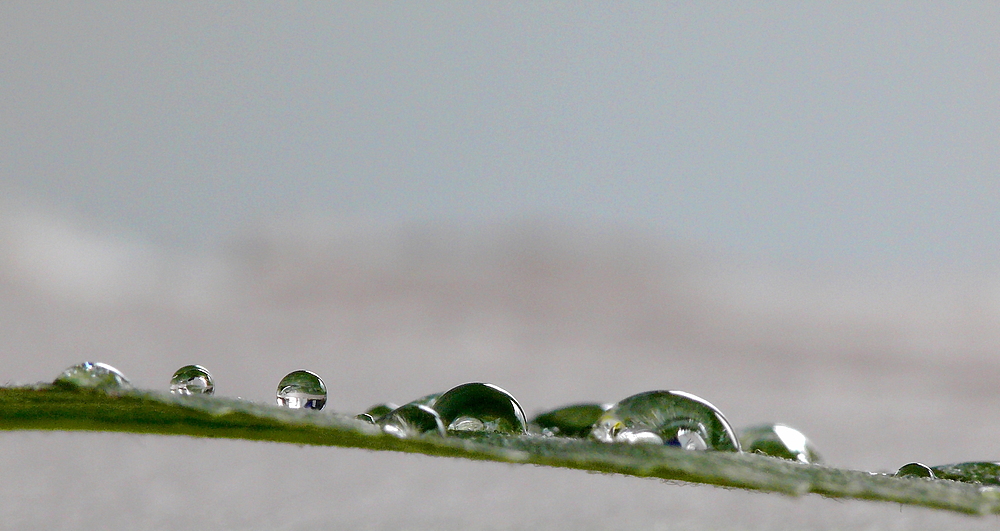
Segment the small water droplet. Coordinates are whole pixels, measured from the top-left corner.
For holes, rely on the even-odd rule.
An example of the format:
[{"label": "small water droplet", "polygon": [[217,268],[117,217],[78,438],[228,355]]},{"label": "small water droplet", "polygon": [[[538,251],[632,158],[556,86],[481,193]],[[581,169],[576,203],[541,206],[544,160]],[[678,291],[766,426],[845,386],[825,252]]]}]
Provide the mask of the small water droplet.
[{"label": "small water droplet", "polygon": [[955,464],[943,465],[931,467],[931,469],[937,478],[945,479],[970,483],[977,483],[985,485],[1000,485],[1000,463],[994,462],[967,462]]},{"label": "small water droplet", "polygon": [[700,397],[681,391],[651,391],[634,395],[622,400],[603,413],[591,431],[591,437],[602,442],[619,442],[664,444],[694,450],[740,451],[740,445],[729,422],[718,409]]},{"label": "small water droplet", "polygon": [[743,451],[750,453],[757,453],[807,464],[821,463],[821,457],[811,442],[800,431],[783,424],[765,424],[747,428],[741,431],[739,438]]},{"label": "small water droplet", "polygon": [[935,478],[936,476],[933,470],[929,467],[921,463],[916,462],[912,462],[902,466],[894,475],[898,477],[908,477]]},{"label": "small water droplet", "polygon": [[214,394],[214,384],[213,379],[208,370],[199,365],[187,365],[177,370],[171,378],[170,387],[171,394],[190,395],[210,395]]},{"label": "small water droplet", "polygon": [[527,423],[521,406],[511,394],[496,385],[476,382],[460,385],[444,393],[433,402],[433,407],[440,415],[449,433],[494,432],[509,434],[524,434],[527,430]]},{"label": "small water droplet", "polygon": [[119,370],[107,364],[98,362],[84,362],[68,368],[59,375],[53,383],[58,386],[101,390],[106,392],[127,390],[132,388],[131,383]]},{"label": "small water droplet", "polygon": [[327,399],[327,390],[324,382],[318,375],[306,370],[297,370],[286,375],[278,384],[276,395],[276,401],[278,405],[294,409],[309,409],[320,410],[325,406]]},{"label": "small water droplet", "polygon": [[356,419],[365,421],[373,424],[377,423],[380,419],[399,407],[398,405],[391,403],[381,403],[373,406],[364,412],[355,416]]},{"label": "small water droplet", "polygon": [[399,407],[397,404],[387,402],[378,404],[371,407],[364,412],[377,419],[382,417],[390,413]]},{"label": "small water droplet", "polygon": [[585,403],[571,405],[545,412],[538,415],[531,421],[532,425],[537,427],[543,434],[567,437],[584,437],[589,434],[593,426],[604,412],[612,406],[593,403]]},{"label": "small water droplet", "polygon": [[378,422],[384,433],[401,438],[413,437],[430,433],[444,436],[445,432],[444,424],[438,412],[426,405],[410,403],[396,409],[381,418]]}]

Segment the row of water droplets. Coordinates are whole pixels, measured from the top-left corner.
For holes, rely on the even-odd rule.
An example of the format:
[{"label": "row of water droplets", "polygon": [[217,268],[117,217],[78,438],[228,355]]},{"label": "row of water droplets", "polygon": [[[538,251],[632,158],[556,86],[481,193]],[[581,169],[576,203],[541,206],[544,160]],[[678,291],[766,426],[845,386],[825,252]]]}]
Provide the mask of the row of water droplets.
[{"label": "row of water droplets", "polygon": [[[427,395],[400,406],[390,403],[379,404],[356,416],[358,420],[377,425],[388,435],[405,438],[429,435],[452,436],[492,433],[520,436],[583,438],[608,443],[667,445],[693,451],[751,452],[807,464],[819,463],[821,459],[813,444],[800,431],[783,424],[766,424],[749,427],[737,433],[720,410],[704,399],[686,392],[662,390],[638,393],[613,404],[587,403],[570,405],[539,414],[529,422],[517,400],[505,390],[492,383],[464,383],[445,392]],[[295,409],[322,410],[327,401],[327,388],[322,378],[310,371],[296,370],[281,378],[276,390],[276,404]],[[1000,462],[970,462],[932,467],[917,463],[904,464],[894,475],[902,477],[939,478],[1000,486]],[[66,369],[54,382],[55,386],[115,391],[132,389],[130,382],[120,371],[104,363],[85,362]],[[213,395],[215,387],[212,375],[201,365],[187,365],[177,370],[170,380],[170,392],[179,395]]]}]

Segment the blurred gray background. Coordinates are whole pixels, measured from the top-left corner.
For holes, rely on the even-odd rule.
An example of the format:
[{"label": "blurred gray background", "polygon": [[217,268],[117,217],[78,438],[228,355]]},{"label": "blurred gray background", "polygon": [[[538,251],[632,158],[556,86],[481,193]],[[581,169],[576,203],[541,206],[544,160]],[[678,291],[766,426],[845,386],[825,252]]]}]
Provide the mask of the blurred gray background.
[{"label": "blurred gray background", "polygon": [[[110,362],[143,388],[164,388],[174,368],[200,362],[215,373],[219,394],[269,402],[278,379],[291,370],[308,367],[326,378],[335,411],[356,412],[383,400],[402,402],[467,381],[491,381],[511,391],[530,414],[578,400],[613,401],[646,389],[684,389],[714,402],[737,427],[774,419],[802,428],[834,466],[890,471],[913,459],[931,464],[999,458],[1000,249],[994,233],[1000,219],[1000,65],[999,6],[982,3],[695,4],[499,3],[60,3],[0,3],[0,344],[2,383],[39,382],[84,359]],[[788,529],[994,527],[996,522],[881,504],[757,494],[574,472],[328,448],[112,434],[0,433],[0,466],[9,480],[0,487],[0,519],[13,525],[56,528],[173,528],[181,522],[227,529],[684,528]]]}]

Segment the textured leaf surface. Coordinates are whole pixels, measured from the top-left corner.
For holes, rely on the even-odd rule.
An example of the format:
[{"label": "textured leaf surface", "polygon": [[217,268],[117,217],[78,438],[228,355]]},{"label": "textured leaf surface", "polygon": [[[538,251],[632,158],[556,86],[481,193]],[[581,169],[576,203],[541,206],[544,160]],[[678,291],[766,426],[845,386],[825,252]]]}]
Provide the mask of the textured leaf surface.
[{"label": "textured leaf surface", "polygon": [[42,386],[34,387],[0,388],[0,430],[87,430],[242,439],[286,443],[335,446],[567,468],[780,493],[796,496],[814,493],[832,497],[896,502],[973,514],[1000,513],[1000,489],[951,481],[899,478],[867,472],[801,464],[758,455],[721,452],[692,452],[663,446],[607,444],[577,439],[493,435],[470,438],[444,438],[435,436],[413,439],[400,439],[383,434],[377,427],[342,414],[290,409],[218,397],[181,396],[139,391],[115,395],[92,391],[75,391]]}]

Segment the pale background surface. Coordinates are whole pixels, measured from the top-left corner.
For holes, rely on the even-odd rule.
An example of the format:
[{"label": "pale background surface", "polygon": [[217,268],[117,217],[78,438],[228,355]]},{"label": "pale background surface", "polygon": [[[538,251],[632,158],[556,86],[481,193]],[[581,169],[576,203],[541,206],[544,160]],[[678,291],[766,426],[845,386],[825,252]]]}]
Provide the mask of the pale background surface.
[{"label": "pale background surface", "polygon": [[[840,5],[822,10],[790,4],[738,8],[443,5],[432,11],[376,4],[348,7],[173,4],[149,7],[109,3],[52,7],[12,2],[0,6],[3,81],[0,85],[0,334],[3,383],[47,381],[67,366],[88,359],[111,362],[142,388],[163,388],[175,368],[194,361],[214,371],[220,394],[267,402],[281,375],[305,367],[322,374],[332,390],[329,408],[353,413],[385,399],[400,402],[471,380],[492,381],[512,391],[530,414],[578,400],[610,401],[657,387],[687,390],[713,401],[737,427],[768,420],[786,421],[811,436],[832,465],[887,471],[913,459],[931,464],[999,458],[1000,305],[998,147],[1000,68],[995,6],[927,4]],[[575,472],[326,448],[105,434],[0,433],[0,520],[19,528],[171,528],[188,523],[225,529],[414,528],[863,529],[994,528],[997,518],[975,519],[892,505],[766,495]]]}]

